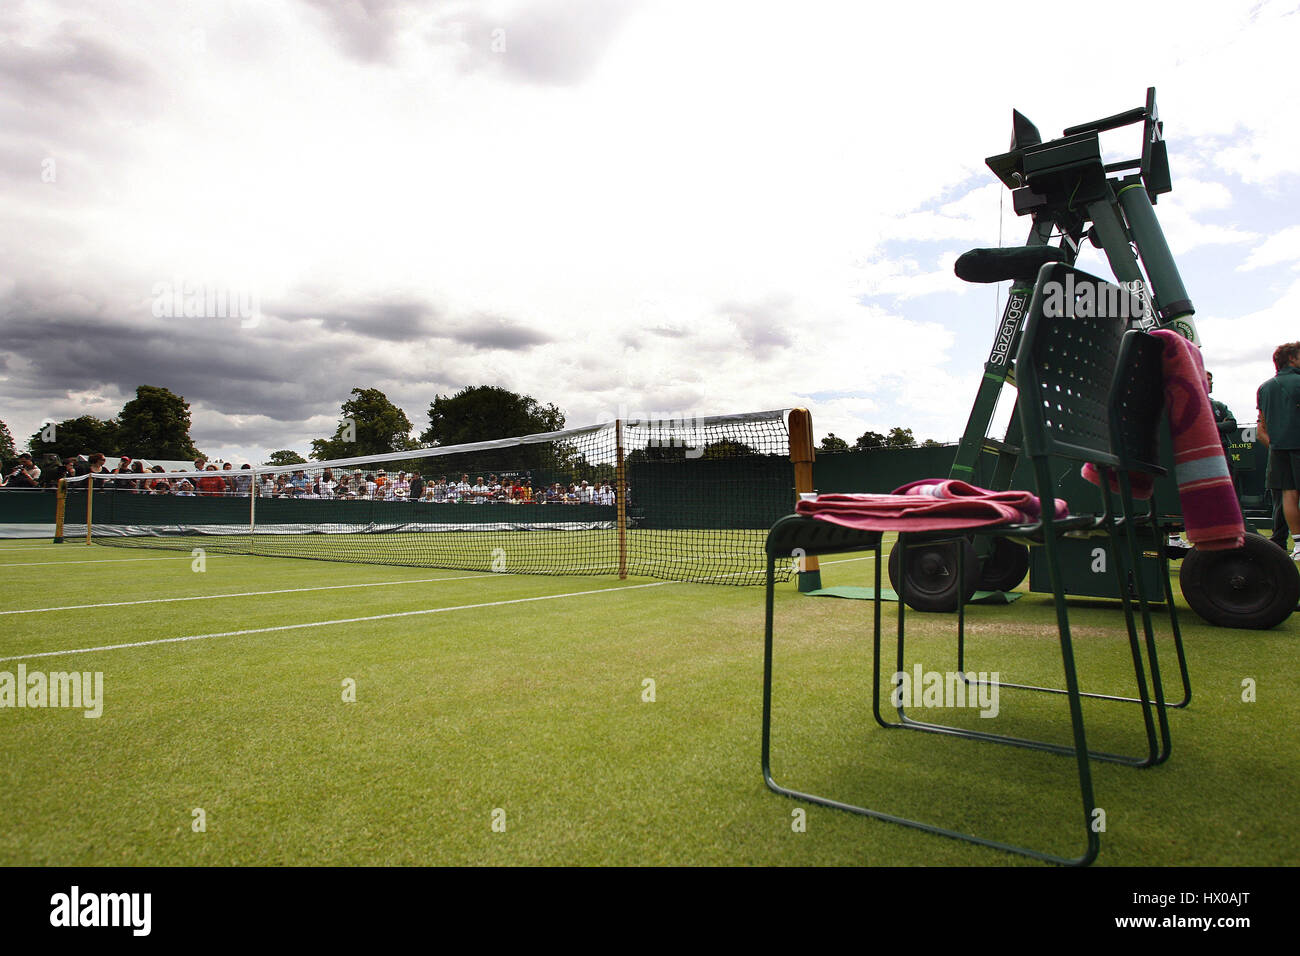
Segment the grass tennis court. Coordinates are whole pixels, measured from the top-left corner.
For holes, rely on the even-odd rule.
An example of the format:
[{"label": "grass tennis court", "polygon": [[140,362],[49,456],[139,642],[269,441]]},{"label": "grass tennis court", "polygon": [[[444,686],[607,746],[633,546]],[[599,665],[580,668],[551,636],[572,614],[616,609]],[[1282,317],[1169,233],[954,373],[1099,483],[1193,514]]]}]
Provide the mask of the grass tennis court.
[{"label": "grass tennis court", "polygon": [[[597,576],[619,573],[618,531],[614,528],[567,530],[502,528],[490,531],[464,530],[428,532],[320,533],[308,534],[282,533],[183,535],[156,534],[146,537],[129,535],[100,537],[96,541],[113,547],[180,550],[189,553],[192,549],[273,557],[309,555],[318,560],[426,568],[432,566],[468,570],[494,569],[528,574],[573,573],[574,569]],[[766,529],[730,529],[724,531],[631,529],[626,532],[626,559],[629,572],[671,572],[674,579],[704,580],[744,585],[764,582],[765,569],[763,551]]]},{"label": "grass tennis court", "polygon": [[[0,709],[0,864],[598,864],[783,865],[910,864],[1033,865],[1016,857],[781,798],[765,789],[758,767],[762,649],[762,590],[605,577],[532,576],[403,568],[208,553],[200,574],[187,553],[0,540],[0,671],[102,671],[104,712],[96,720],[70,709]],[[1097,800],[1107,815],[1100,865],[1295,865],[1300,705],[1293,690],[1297,621],[1266,633],[1210,628],[1188,611],[1183,615],[1195,696],[1188,712],[1172,711],[1173,757],[1153,771],[1094,763]],[[943,823],[977,826],[997,807],[996,837],[1043,842],[1078,805],[1070,795],[1072,764],[1069,759],[876,729],[869,716],[870,603],[800,597],[790,583],[779,591],[776,772],[873,800],[882,809],[923,810]],[[969,607],[970,666],[1014,679],[1056,681],[1059,669],[1050,599],[1031,593],[1012,605]],[[1084,689],[1127,689],[1121,613],[1110,602],[1078,600],[1071,612]],[[1003,691],[997,724],[1006,732],[1066,732],[1063,700]],[[1084,703],[1093,747],[1137,746],[1137,720],[1129,705]],[[951,617],[914,615],[910,659],[939,670],[952,667]],[[826,585],[868,583],[871,561],[852,557],[823,565]],[[1242,702],[1242,680],[1256,681],[1256,702]],[[792,829],[794,809],[806,810],[806,832]],[[355,703],[344,702],[345,681],[355,681]],[[205,833],[192,829],[197,808],[204,810]]]}]

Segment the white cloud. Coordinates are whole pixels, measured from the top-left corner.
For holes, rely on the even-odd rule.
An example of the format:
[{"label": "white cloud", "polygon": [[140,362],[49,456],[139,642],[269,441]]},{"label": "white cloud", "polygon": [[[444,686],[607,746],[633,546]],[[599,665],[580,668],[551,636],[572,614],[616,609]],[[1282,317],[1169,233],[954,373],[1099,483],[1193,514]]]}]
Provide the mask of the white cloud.
[{"label": "white cloud", "polygon": [[1245,261],[1238,267],[1238,271],[1246,271],[1287,262],[1300,262],[1300,224],[1286,228],[1271,236],[1251,250]]}]

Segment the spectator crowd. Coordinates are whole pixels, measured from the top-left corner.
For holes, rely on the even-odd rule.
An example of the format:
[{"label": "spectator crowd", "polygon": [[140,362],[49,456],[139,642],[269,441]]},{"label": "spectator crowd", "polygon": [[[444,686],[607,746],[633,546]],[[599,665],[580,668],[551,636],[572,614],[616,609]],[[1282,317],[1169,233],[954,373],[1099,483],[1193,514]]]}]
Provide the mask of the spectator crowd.
[{"label": "spectator crowd", "polygon": [[143,462],[123,456],[115,468],[108,469],[104,454],[66,458],[62,464],[44,471],[25,453],[4,478],[4,489],[55,487],[60,479],[89,475],[96,488],[140,494],[192,497],[244,497],[318,499],[409,501],[443,504],[483,504],[493,502],[519,504],[615,505],[615,493],[608,480],[598,485],[582,480],[575,484],[556,483],[535,489],[527,475],[477,476],[472,484],[467,473],[457,481],[443,476],[426,480],[420,473],[397,470],[390,476],[384,468],[368,471],[325,468],[309,474],[307,469],[261,476],[255,488],[250,464],[236,469],[228,461],[219,468],[202,458],[195,459],[193,477],[168,474],[160,464],[147,469]]}]

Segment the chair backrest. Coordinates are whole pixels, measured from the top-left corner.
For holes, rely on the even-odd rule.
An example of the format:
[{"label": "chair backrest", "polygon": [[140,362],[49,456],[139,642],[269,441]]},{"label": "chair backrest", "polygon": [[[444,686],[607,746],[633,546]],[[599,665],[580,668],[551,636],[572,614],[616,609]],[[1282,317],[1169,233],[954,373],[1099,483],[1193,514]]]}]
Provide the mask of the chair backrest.
[{"label": "chair backrest", "polygon": [[1125,471],[1138,471],[1159,476],[1167,472],[1160,463],[1159,432],[1164,405],[1163,358],[1164,345],[1158,337],[1136,330],[1130,330],[1123,336],[1110,397],[1110,422],[1115,453]]},{"label": "chair backrest", "polygon": [[1119,464],[1111,438],[1110,397],[1121,344],[1130,316],[1141,314],[1139,300],[1117,286],[1058,262],[1042,267],[1032,296],[1016,360],[1015,375],[1025,451],[1031,456],[1058,456],[1118,468]]}]

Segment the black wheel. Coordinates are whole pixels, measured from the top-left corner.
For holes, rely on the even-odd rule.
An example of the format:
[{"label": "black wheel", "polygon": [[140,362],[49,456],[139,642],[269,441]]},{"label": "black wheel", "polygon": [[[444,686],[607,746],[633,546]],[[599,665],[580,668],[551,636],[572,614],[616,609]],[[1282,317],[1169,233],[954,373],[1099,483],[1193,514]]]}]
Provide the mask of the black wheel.
[{"label": "black wheel", "polygon": [[1012,591],[1023,581],[1029,570],[1030,558],[1029,548],[1005,538],[994,538],[993,549],[983,563],[978,581],[977,590],[1000,591]]},{"label": "black wheel", "polygon": [[1184,559],[1180,571],[1180,588],[1189,605],[1209,623],[1226,627],[1262,629],[1274,627],[1288,617],[1300,601],[1300,573],[1286,552],[1261,535],[1247,534],[1243,547],[1228,551],[1202,551],[1194,548]]},{"label": "black wheel", "polygon": [[[980,574],[979,563],[973,546],[969,540],[962,539],[958,542],[949,542],[917,544],[904,549],[901,544],[896,544],[890,554],[888,571],[892,587],[905,599],[908,606],[918,611],[939,612],[953,612],[957,610],[959,594],[962,603],[967,602],[977,589]],[[959,588],[957,577],[957,545],[963,547],[963,586]],[[903,551],[906,550],[907,568],[906,589],[902,585]]]}]

